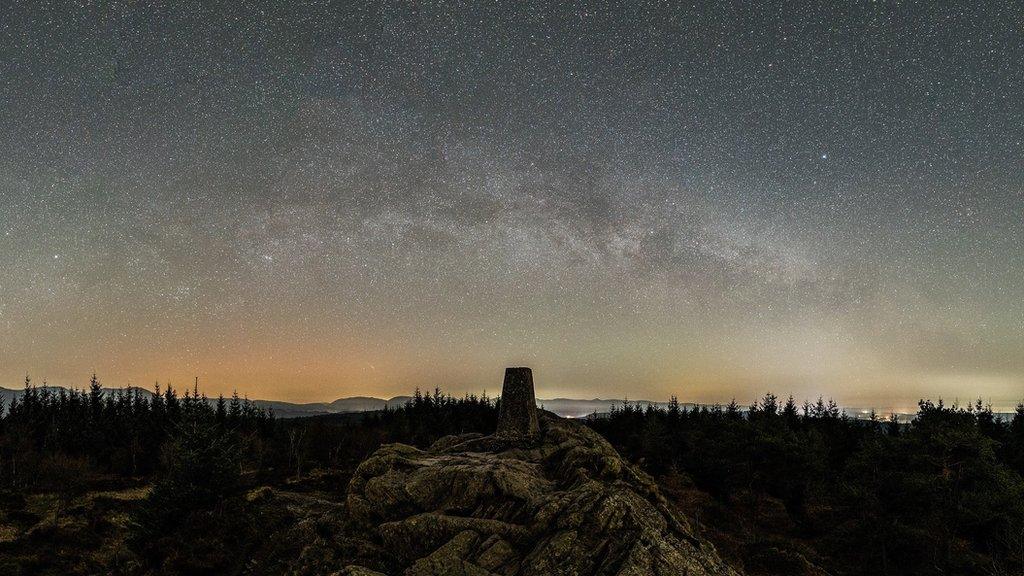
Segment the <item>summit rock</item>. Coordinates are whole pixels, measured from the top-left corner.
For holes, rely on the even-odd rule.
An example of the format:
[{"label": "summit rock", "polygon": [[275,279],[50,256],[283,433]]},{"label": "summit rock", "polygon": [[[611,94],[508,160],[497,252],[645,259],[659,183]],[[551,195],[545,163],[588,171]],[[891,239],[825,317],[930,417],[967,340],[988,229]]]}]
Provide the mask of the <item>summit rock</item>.
[{"label": "summit rock", "polygon": [[[348,566],[340,574],[427,576],[454,575],[478,576],[603,575],[632,576],[648,575],[733,576],[738,574],[721,560],[713,546],[695,534],[688,521],[661,496],[652,478],[625,462],[606,440],[582,424],[535,409],[536,435],[506,432],[488,436],[477,434],[444,437],[425,451],[403,444],[386,444],[360,464],[349,484],[346,503],[353,525],[367,540],[365,548],[381,551],[371,563]],[[532,374],[513,371],[513,380],[528,377],[532,397]]]}]

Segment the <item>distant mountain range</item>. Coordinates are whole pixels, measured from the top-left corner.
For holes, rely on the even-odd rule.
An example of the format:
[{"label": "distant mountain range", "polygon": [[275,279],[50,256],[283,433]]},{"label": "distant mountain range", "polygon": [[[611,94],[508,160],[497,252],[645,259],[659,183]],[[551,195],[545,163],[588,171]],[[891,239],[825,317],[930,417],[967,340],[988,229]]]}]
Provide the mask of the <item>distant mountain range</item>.
[{"label": "distant mountain range", "polygon": [[413,398],[409,396],[398,396],[387,400],[373,397],[358,396],[337,399],[331,402],[321,403],[294,403],[270,400],[253,400],[254,404],[261,407],[272,409],[276,417],[288,418],[329,414],[364,412],[381,410],[386,406],[390,408],[400,407]]},{"label": "distant mountain range", "polygon": [[[0,387],[0,399],[2,399],[5,409],[9,404],[13,398],[20,398],[24,391],[24,388],[15,389],[11,389]],[[129,393],[134,390],[138,390],[142,395],[148,397],[152,396],[152,391],[137,387],[128,387],[126,388],[103,388],[103,393],[116,393],[121,391]],[[34,386],[36,390],[41,392],[47,390],[55,394],[61,390],[68,391],[68,388],[59,386]]]},{"label": "distant mountain range", "polygon": [[[255,400],[254,403],[261,407],[272,408],[276,416],[286,418],[329,414],[374,411],[383,409],[385,405],[391,408],[399,407],[412,400],[412,396],[398,396],[386,400],[373,397],[355,397],[341,398],[329,403],[292,403],[268,400]],[[609,413],[613,406],[621,407],[624,400],[555,398],[553,399],[538,399],[537,403],[539,407],[564,417],[577,418],[596,413]],[[629,400],[630,405],[667,407],[669,403],[644,400]],[[680,406],[690,409],[696,404],[680,404]]]},{"label": "distant mountain range", "polygon": [[[365,412],[381,410],[386,406],[392,408],[399,407],[412,400],[412,396],[398,396],[388,399],[362,396],[338,398],[332,402],[296,403],[272,400],[253,400],[253,403],[261,407],[272,409],[277,417],[289,418],[330,414]],[[554,398],[556,399],[538,399],[538,405],[561,416],[577,418],[591,414],[609,412],[613,406],[622,406],[624,400]],[[12,398],[19,397],[23,393],[23,389],[11,389],[0,387],[0,395],[6,407]],[[126,389],[104,388],[104,393],[116,393],[121,390],[127,391],[136,390],[148,397],[153,393],[149,390],[135,387]],[[665,407],[668,403],[643,400],[630,400],[630,404],[643,406],[654,405]],[[62,387],[52,386],[44,387],[54,393],[59,391]],[[695,405],[687,403],[687,409]],[[217,400],[211,397],[210,401]],[[45,389],[40,386],[39,390]]]},{"label": "distant mountain range", "polygon": [[[381,410],[386,406],[390,408],[399,407],[412,400],[412,396],[398,396],[388,399],[361,396],[341,398],[328,403],[293,403],[269,400],[255,400],[254,403],[259,406],[273,409],[276,416],[284,418],[343,413],[363,412]],[[554,398],[556,399],[537,399],[538,405],[544,409],[564,417],[577,418],[592,414],[609,412],[613,406],[622,406],[624,400]],[[668,403],[641,400],[629,402],[632,404],[646,406],[650,404],[665,407]],[[694,405],[685,405],[688,409]]]},{"label": "distant mountain range", "polygon": [[[278,418],[291,418],[334,414],[355,413],[381,410],[386,406],[390,408],[400,407],[413,398],[409,396],[397,396],[389,399],[361,396],[338,398],[331,402],[305,403],[295,403],[272,400],[252,400],[258,406],[271,409]],[[555,399],[537,399],[538,406],[563,417],[578,418],[597,413],[602,414],[610,412],[613,406],[622,408],[623,400],[602,399],[598,398],[588,399],[553,398]],[[13,397],[20,397],[23,389],[11,389],[0,387],[0,397],[5,408]],[[651,405],[663,408],[668,407],[668,402],[658,402],[647,400],[628,400],[631,405],[644,407]],[[116,393],[122,390],[126,391],[137,390],[145,396],[150,396],[152,392],[143,388],[132,387],[123,389],[113,388],[104,388],[104,393]],[[847,407],[846,411],[853,418],[866,420],[868,410]],[[1013,413],[998,412],[995,417],[1009,420],[1013,418]],[[679,403],[682,408],[691,409],[702,405],[691,403]],[[901,421],[908,422],[914,414],[899,414]],[[45,388],[55,393],[62,387],[52,386],[40,387],[39,391]],[[746,405],[741,404],[741,411],[746,411]],[[216,402],[216,397],[208,400]]]}]

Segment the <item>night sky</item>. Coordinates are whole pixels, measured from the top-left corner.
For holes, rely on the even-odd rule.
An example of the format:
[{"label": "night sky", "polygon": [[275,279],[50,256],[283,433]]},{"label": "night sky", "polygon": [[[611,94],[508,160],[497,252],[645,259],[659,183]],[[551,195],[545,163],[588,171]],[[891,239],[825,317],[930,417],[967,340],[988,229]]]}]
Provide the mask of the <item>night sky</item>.
[{"label": "night sky", "polygon": [[314,402],[354,394],[388,396],[438,384],[453,392],[498,390],[505,365],[532,365],[540,395],[748,402],[768,390],[802,399],[832,396],[847,406],[908,408],[919,398],[984,399],[1004,408],[1024,398],[1024,4],[995,0],[988,2],[701,3],[697,6],[487,3],[228,2],[27,2],[5,7],[0,22],[0,386],[17,387],[27,373],[55,384],[84,386],[94,370],[108,386],[199,383],[211,395],[236,389],[252,397]]}]

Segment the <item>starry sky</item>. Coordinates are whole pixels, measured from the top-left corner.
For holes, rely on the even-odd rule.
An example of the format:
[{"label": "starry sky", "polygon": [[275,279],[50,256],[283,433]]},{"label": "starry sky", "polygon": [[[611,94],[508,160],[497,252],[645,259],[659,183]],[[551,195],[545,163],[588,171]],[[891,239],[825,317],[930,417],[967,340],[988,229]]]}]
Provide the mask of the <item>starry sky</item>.
[{"label": "starry sky", "polygon": [[256,1],[249,2],[27,2],[7,7],[0,23],[0,386],[17,387],[26,373],[52,384],[83,385],[94,370],[108,386],[199,383],[211,395],[236,389],[251,397],[314,402],[355,394],[389,396],[439,384],[451,392],[498,390],[505,365],[533,366],[539,395],[746,402],[768,390],[797,398],[831,396],[848,406],[910,407],[921,397],[982,398],[1004,408],[1024,398],[1024,5],[1014,1],[962,2],[551,3]]}]

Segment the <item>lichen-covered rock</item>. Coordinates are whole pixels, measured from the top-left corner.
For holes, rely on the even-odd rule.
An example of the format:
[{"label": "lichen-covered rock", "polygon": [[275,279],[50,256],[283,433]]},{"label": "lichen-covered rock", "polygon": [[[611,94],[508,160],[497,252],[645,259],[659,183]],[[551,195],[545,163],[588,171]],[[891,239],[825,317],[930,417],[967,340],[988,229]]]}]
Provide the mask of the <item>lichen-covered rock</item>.
[{"label": "lichen-covered rock", "polygon": [[387,576],[380,572],[363,567],[352,565],[354,566],[349,566],[342,570],[331,574],[331,576]]},{"label": "lichen-covered rock", "polygon": [[424,576],[451,574],[471,576],[610,575],[652,575],[731,576],[737,574],[722,562],[712,546],[695,535],[686,520],[665,501],[651,478],[627,464],[603,438],[581,424],[541,412],[537,436],[524,438],[472,435],[444,438],[425,451],[399,444],[384,445],[360,465],[350,483],[346,502],[352,519],[371,542],[393,556],[390,564],[371,567],[395,575]]}]

